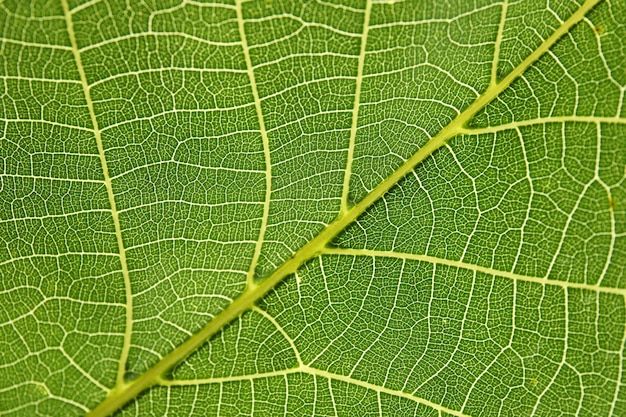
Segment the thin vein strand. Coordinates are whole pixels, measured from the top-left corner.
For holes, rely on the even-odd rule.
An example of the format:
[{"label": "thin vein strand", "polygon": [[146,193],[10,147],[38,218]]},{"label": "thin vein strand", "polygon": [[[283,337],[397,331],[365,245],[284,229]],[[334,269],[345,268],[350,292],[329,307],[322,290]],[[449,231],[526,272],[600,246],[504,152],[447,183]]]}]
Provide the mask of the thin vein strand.
[{"label": "thin vein strand", "polygon": [[389,258],[393,258],[426,262],[438,265],[444,265],[467,270],[484,273],[489,275],[503,277],[518,281],[522,281],[536,283],[543,286],[550,285],[561,287],[565,289],[579,289],[602,293],[616,294],[626,298],[626,289],[607,287],[582,283],[578,283],[565,281],[551,280],[545,278],[522,275],[513,272],[503,271],[459,261],[452,260],[426,255],[386,251],[362,249],[334,248],[325,248],[323,254],[329,255],[338,255],[359,256]]},{"label": "thin vein strand", "polygon": [[358,126],[359,107],[361,100],[361,91],[363,79],[363,74],[365,58],[367,46],[367,40],[372,4],[371,0],[367,0],[365,10],[361,44],[358,62],[354,100],[352,113],[352,117],[346,166],[343,185],[340,212],[345,213],[348,209],[348,199],[350,182],[356,137]]},{"label": "thin vein strand", "polygon": [[127,361],[130,349],[133,320],[132,291],[124,244],[123,240],[121,227],[110,175],[98,122],[95,112],[89,86],[79,50],[73,26],[71,14],[67,0],[61,0],[68,32],[71,43],[71,47],[81,82],[92,125],[102,169],[105,187],[106,188],[112,216],[119,253],[120,266],[124,282],[126,301],[126,315],[124,339],[118,368],[117,379],[117,386],[123,385]]},{"label": "thin vein strand", "polygon": [[171,387],[176,386],[193,386],[213,384],[222,384],[230,382],[244,381],[248,381],[256,379],[269,378],[300,374],[307,374],[316,377],[321,377],[331,381],[338,381],[353,385],[359,386],[378,393],[384,393],[390,395],[407,399],[418,404],[424,405],[428,407],[457,417],[469,417],[468,415],[456,410],[451,409],[418,396],[414,394],[374,384],[347,376],[312,367],[304,364],[294,368],[263,373],[242,375],[238,376],[216,378],[200,379],[178,380],[174,381],[164,380],[158,385]]},{"label": "thin vein strand", "polygon": [[268,135],[265,125],[263,114],[254,71],[249,51],[245,30],[242,6],[242,2],[239,0],[236,3],[236,8],[238,27],[248,75],[254,100],[255,109],[258,121],[263,144],[264,159],[266,168],[265,177],[265,197],[261,222],[259,233],[254,252],[248,272],[247,279],[247,285],[250,289],[256,286],[254,279],[256,267],[260,257],[268,222],[272,190],[272,169],[270,147]]}]

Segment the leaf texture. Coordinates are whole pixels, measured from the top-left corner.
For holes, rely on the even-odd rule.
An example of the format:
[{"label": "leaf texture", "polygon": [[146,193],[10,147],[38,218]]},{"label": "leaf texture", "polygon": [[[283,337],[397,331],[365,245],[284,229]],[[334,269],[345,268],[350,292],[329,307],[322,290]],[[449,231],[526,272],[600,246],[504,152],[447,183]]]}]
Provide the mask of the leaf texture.
[{"label": "leaf texture", "polygon": [[626,315],[626,3],[622,0],[474,0],[222,0],[117,1],[119,0],[0,1],[0,80],[0,415],[4,416],[615,416],[626,415],[625,365]]}]

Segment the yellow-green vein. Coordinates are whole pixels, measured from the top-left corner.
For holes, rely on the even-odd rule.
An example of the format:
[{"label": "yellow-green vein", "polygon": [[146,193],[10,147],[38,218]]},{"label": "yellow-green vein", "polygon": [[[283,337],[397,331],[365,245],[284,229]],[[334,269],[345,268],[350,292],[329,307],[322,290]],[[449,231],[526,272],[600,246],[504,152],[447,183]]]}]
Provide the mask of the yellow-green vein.
[{"label": "yellow-green vein", "polygon": [[241,381],[248,381],[256,379],[268,378],[300,374],[307,374],[313,376],[321,377],[333,381],[338,381],[357,386],[379,393],[384,393],[390,395],[407,399],[414,402],[448,414],[459,417],[470,417],[470,416],[417,396],[400,390],[393,389],[367,382],[347,376],[330,372],[303,364],[296,367],[285,370],[255,374],[243,375],[228,377],[171,381],[163,381],[162,386],[194,386],[208,384],[216,384]]},{"label": "yellow-green vein", "polygon": [[345,213],[348,209],[348,198],[354,151],[358,126],[358,118],[359,112],[361,91],[363,78],[363,73],[367,44],[367,40],[372,4],[372,0],[367,0],[364,15],[364,19],[360,51],[358,59],[357,74],[355,82],[355,92],[352,113],[352,117],[346,165],[343,185],[340,212]]},{"label": "yellow-green vein", "polygon": [[504,28],[506,22],[506,18],[508,6],[508,0],[504,0],[502,4],[501,17],[498,29],[496,40],[494,46],[494,56],[492,66],[491,74],[490,85],[497,85],[499,58]]},{"label": "yellow-green vein", "polygon": [[263,145],[265,168],[265,198],[263,207],[263,211],[259,233],[255,246],[254,253],[249,268],[247,276],[247,287],[251,288],[255,287],[254,277],[257,264],[260,257],[263,244],[268,221],[272,188],[272,169],[269,139],[265,125],[262,109],[255,76],[249,52],[245,31],[242,7],[242,0],[236,0],[236,10],[239,33],[240,37],[249,80],[250,84]]},{"label": "yellow-green vein", "polygon": [[90,88],[83,65],[76,38],[71,14],[67,0],[61,0],[63,10],[72,51],[83,89],[85,99],[93,128],[93,132],[96,142],[102,169],[105,187],[106,188],[119,252],[120,266],[124,282],[126,300],[126,317],[125,324],[124,339],[118,367],[116,386],[121,386],[124,382],[124,377],[126,369],[126,364],[130,349],[133,320],[133,312],[132,293],[129,273],[117,207],[113,190],[100,130],[91,97]]},{"label": "yellow-green vein", "polygon": [[468,263],[462,261],[458,261],[426,255],[377,250],[362,249],[332,248],[325,248],[322,254],[331,255],[364,256],[369,257],[392,258],[425,262],[437,265],[444,265],[453,267],[500,277],[508,278],[515,281],[521,281],[535,283],[544,286],[556,286],[565,289],[577,289],[609,294],[619,295],[626,298],[626,289],[619,288],[605,287],[590,284],[553,280],[549,280],[546,278],[529,276]]}]

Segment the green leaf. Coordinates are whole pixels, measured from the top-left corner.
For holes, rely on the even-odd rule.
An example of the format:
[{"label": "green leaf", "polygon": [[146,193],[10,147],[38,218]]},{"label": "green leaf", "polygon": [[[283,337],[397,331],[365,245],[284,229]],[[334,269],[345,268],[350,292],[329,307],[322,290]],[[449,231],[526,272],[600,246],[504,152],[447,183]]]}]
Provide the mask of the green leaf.
[{"label": "green leaf", "polygon": [[626,2],[622,0],[487,1],[387,0],[88,0],[12,1],[0,2],[1,59],[0,188],[0,416],[487,416],[626,416],[626,138]]}]

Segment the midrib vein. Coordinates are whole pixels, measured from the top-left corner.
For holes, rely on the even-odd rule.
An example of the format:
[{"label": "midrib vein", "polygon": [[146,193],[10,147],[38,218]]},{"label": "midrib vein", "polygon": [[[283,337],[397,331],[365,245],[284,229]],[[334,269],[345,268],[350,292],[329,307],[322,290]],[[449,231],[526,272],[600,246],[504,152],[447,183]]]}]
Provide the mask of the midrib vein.
[{"label": "midrib vein", "polygon": [[603,287],[588,284],[554,280],[550,280],[546,278],[528,276],[511,272],[499,270],[459,261],[445,259],[427,255],[416,254],[388,251],[361,249],[337,248],[325,248],[322,254],[331,255],[364,256],[368,257],[395,258],[405,260],[412,260],[426,262],[437,265],[444,265],[506,278],[514,280],[536,283],[544,286],[549,285],[561,287],[565,289],[576,289],[587,290],[599,293],[604,293],[615,294],[626,298],[626,289]]},{"label": "midrib vein", "polygon": [[354,151],[358,126],[358,121],[361,91],[362,87],[364,65],[367,46],[367,41],[372,4],[372,0],[367,0],[364,15],[364,19],[360,49],[358,60],[354,100],[352,113],[352,117],[347,157],[346,167],[343,184],[340,211],[341,215],[348,211],[348,199]]},{"label": "midrib vein", "polygon": [[247,288],[252,289],[257,286],[254,280],[255,271],[260,257],[269,216],[272,188],[272,176],[270,146],[269,140],[265,124],[254,71],[250,55],[245,32],[244,21],[242,7],[242,0],[236,0],[236,11],[239,33],[248,76],[253,96],[255,108],[263,145],[265,167],[265,188],[266,186],[262,218],[257,241],[247,276]]},{"label": "midrib vein", "polygon": [[126,256],[119,219],[119,213],[117,209],[107,162],[101,135],[92,100],[89,86],[83,65],[74,30],[72,18],[67,0],[61,0],[69,38],[71,43],[71,48],[80,78],[90,118],[93,128],[93,132],[96,142],[102,169],[104,182],[107,193],[111,211],[119,254],[120,264],[122,274],[124,282],[126,300],[126,315],[124,337],[122,349],[120,356],[116,382],[116,386],[123,384],[127,361],[130,349],[133,320],[132,292],[129,273]]},{"label": "midrib vein", "polygon": [[[195,351],[204,343],[229,323],[251,307],[287,276],[294,273],[303,263],[321,254],[330,241],[425,159],[454,136],[463,133],[465,124],[481,109],[495,98],[551,47],[561,37],[583,18],[587,12],[602,0],[588,0],[532,53],[515,68],[499,83],[491,86],[469,106],[395,171],[375,188],[358,203],[340,215],[314,238],[302,247],[290,258],[265,279],[256,284],[247,287],[240,297],[212,319],[205,327],[185,341],[135,380],[115,387],[106,399],[87,415],[88,417],[107,416],[120,408],[126,403],[148,388],[162,382],[167,371]],[[241,4],[238,0],[238,20],[242,26]]]}]

